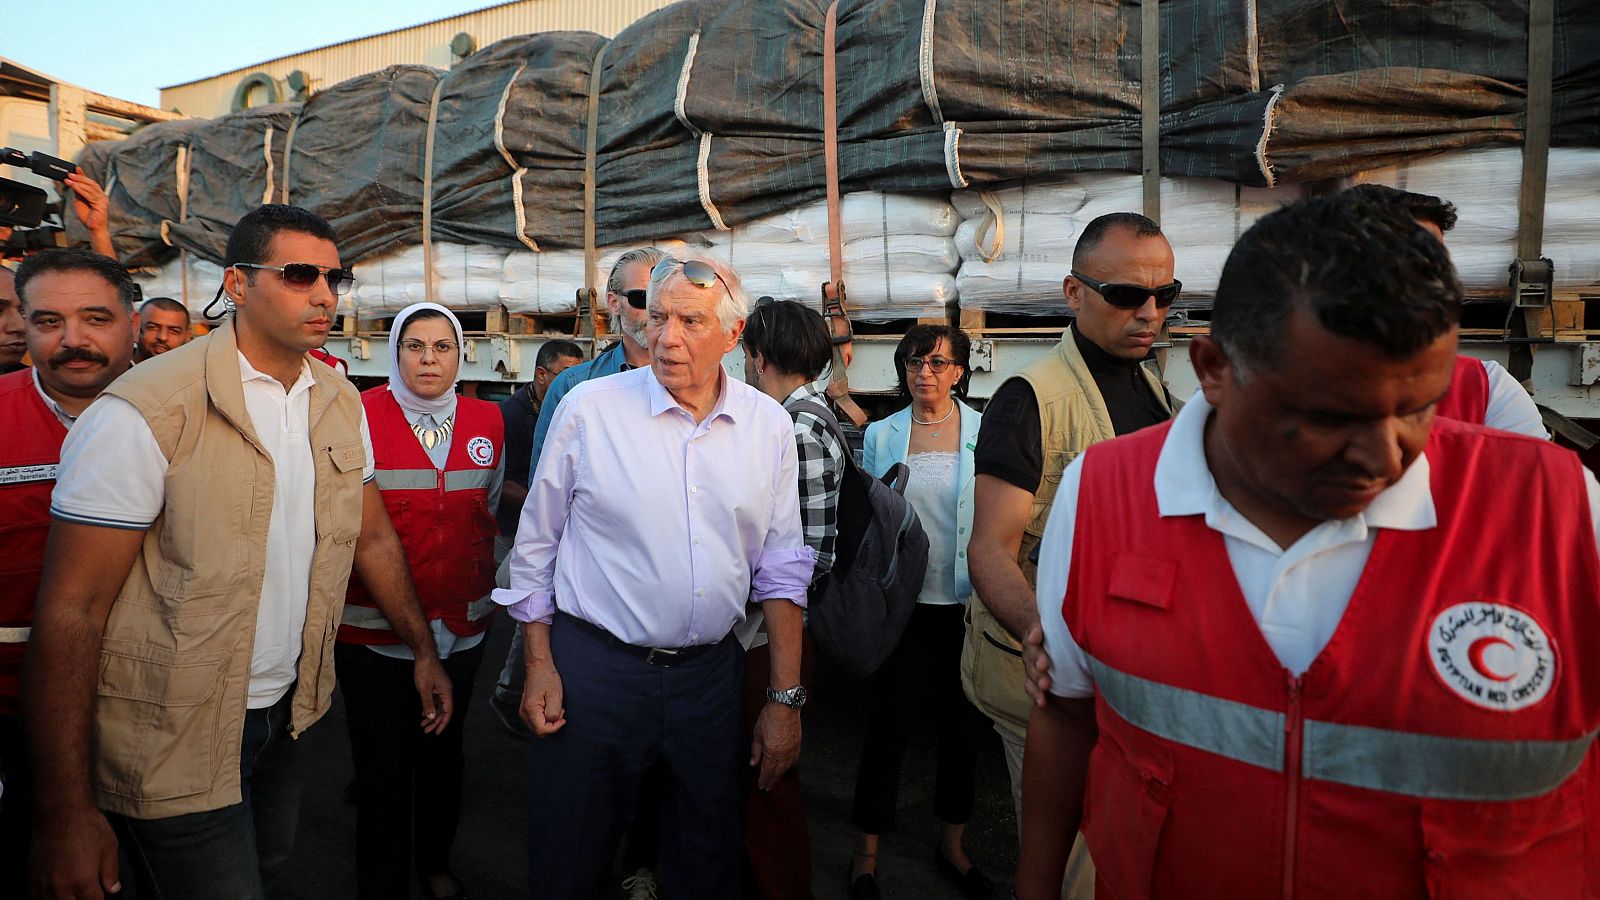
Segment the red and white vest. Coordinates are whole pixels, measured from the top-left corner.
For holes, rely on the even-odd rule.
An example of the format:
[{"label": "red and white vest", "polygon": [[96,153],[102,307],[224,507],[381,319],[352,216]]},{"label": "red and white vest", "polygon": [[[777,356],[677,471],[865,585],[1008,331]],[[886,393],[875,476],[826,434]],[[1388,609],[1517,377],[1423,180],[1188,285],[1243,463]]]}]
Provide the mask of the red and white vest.
[{"label": "red and white vest", "polygon": [[31,629],[50,523],[49,509],[61,448],[68,431],[40,398],[31,369],[25,368],[0,377],[0,477],[0,715],[19,714],[20,681],[23,659]]},{"label": "red and white vest", "polygon": [[1091,755],[1082,828],[1097,868],[1098,896],[1120,898],[1572,898],[1600,896],[1600,619],[1600,562],[1577,457],[1537,440],[1440,419],[1426,450],[1438,525],[1425,531],[1382,530],[1335,634],[1308,670],[1298,679],[1281,665],[1252,616],[1231,568],[1223,537],[1199,516],[1160,517],[1152,477],[1169,426],[1154,427],[1085,452],[1072,569],[1062,611],[1094,674],[1099,740]]},{"label": "red and white vest", "polygon": [[1457,355],[1449,391],[1436,407],[1436,415],[1464,422],[1481,425],[1485,423],[1490,396],[1490,387],[1487,372],[1482,361],[1470,356]]},{"label": "red and white vest", "polygon": [[[496,404],[464,397],[458,399],[449,454],[443,471],[435,468],[386,385],[362,393],[373,445],[377,483],[403,547],[425,618],[442,620],[451,632],[464,637],[485,631],[495,604],[487,596],[494,587],[496,567],[493,556],[493,540],[498,531],[493,512],[488,506],[488,488],[504,450],[504,423]],[[400,642],[357,574],[351,575],[338,641],[359,644],[394,644]]]}]

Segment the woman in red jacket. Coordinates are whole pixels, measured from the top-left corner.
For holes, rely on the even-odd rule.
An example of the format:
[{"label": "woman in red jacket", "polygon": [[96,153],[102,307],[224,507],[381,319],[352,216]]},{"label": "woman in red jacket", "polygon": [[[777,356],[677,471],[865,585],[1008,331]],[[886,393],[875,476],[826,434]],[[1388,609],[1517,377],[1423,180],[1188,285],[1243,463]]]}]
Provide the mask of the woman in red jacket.
[{"label": "woman in red jacket", "polygon": [[[503,420],[495,404],[456,395],[463,341],[459,323],[449,310],[430,302],[408,306],[394,321],[390,337],[390,381],[361,395],[372,437],[377,482],[404,548],[417,593],[453,688],[455,709],[466,710],[493,604],[488,595],[494,585],[493,539],[497,532],[494,514],[503,478]],[[448,864],[460,813],[464,766],[462,745],[465,714],[457,714],[439,735],[417,729],[422,713],[412,682],[411,652],[396,636],[358,578],[352,575],[335,653],[339,682],[344,693],[356,775],[358,892],[362,900],[408,896],[413,863],[428,897],[457,899],[465,895]]]}]

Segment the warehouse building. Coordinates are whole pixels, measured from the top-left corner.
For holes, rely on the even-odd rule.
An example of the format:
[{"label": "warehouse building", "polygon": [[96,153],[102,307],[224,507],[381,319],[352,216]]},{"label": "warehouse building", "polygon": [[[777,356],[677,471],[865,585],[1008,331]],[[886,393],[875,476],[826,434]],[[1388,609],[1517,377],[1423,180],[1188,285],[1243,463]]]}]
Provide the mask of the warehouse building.
[{"label": "warehouse building", "polygon": [[412,63],[447,69],[476,50],[507,37],[544,31],[579,30],[612,36],[646,14],[671,4],[674,0],[514,0],[405,28],[333,44],[253,64],[199,80],[161,88],[160,107],[192,116],[211,117],[266,103],[303,101],[314,92],[390,65]]}]

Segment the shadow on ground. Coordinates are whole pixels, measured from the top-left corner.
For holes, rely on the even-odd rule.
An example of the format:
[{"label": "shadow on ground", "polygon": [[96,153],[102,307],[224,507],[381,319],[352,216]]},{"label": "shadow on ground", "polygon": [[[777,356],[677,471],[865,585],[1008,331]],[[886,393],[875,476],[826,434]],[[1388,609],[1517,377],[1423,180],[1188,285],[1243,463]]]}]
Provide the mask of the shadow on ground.
[{"label": "shadow on ground", "polygon": [[[486,702],[511,636],[507,620],[498,616],[467,714],[466,748],[468,765],[463,812],[453,866],[474,900],[512,900],[526,896],[526,745],[508,736]],[[844,900],[845,874],[855,837],[849,818],[863,713],[859,684],[818,661],[816,692],[805,713],[801,769],[813,847],[814,894],[820,900]],[[302,739],[304,795],[295,852],[281,880],[280,900],[325,900],[354,898],[354,808],[343,801],[352,772],[342,699],[336,696],[334,710]],[[898,832],[884,837],[879,856],[879,882],[885,898],[956,898],[960,894],[934,870],[931,855],[938,831],[931,807],[934,757],[931,726],[914,733],[902,776]],[[990,733],[980,752],[976,812],[968,827],[967,848],[972,859],[996,881],[996,898],[1009,896],[1009,879],[1016,862],[1017,846],[1006,771],[999,738]]]}]

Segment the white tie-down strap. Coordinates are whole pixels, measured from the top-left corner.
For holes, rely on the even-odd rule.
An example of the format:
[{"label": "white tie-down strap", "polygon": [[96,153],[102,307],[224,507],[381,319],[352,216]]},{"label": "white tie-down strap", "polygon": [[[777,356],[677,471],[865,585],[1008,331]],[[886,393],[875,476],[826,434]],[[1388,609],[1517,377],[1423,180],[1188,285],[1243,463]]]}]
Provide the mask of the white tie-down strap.
[{"label": "white tie-down strap", "polygon": [[969,186],[969,182],[961,172],[959,141],[963,131],[953,123],[947,121],[944,125],[944,153],[948,176],[952,186],[957,189],[962,189]]},{"label": "white tie-down strap", "polygon": [[937,0],[925,0],[923,20],[919,48],[918,59],[921,87],[924,99],[936,123],[943,125],[944,120],[936,88],[934,68],[934,26]]}]

